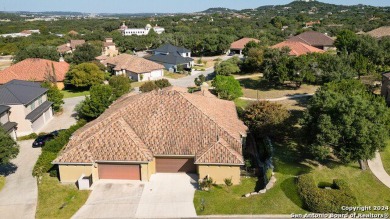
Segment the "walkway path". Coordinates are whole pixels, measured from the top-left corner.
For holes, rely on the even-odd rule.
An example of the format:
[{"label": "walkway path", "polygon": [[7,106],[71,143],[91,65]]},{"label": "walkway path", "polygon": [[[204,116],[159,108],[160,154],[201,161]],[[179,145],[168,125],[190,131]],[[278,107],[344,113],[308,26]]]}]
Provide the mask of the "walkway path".
[{"label": "walkway path", "polygon": [[389,188],[390,188],[390,176],[385,170],[383,166],[379,152],[376,152],[376,155],[374,159],[368,160],[368,165],[371,170],[376,177],[384,184]]},{"label": "walkway path", "polygon": [[251,98],[244,97],[240,97],[240,99],[252,101],[280,101],[285,100],[296,99],[300,98],[307,97],[314,95],[313,93],[311,94],[301,94],[286,96],[278,98],[261,99]]},{"label": "walkway path", "polygon": [[239,76],[235,76],[236,81],[237,80],[242,79],[252,78],[259,77],[263,77],[263,73],[255,73],[257,74],[243,75]]},{"label": "walkway path", "polygon": [[32,170],[35,163],[41,152],[41,148],[32,148],[32,144],[33,140],[24,141],[18,142],[20,147],[20,151],[16,159],[11,160],[13,165],[4,166],[0,167],[1,173],[6,175],[6,183],[0,194],[0,217],[9,219],[18,218],[24,218],[31,219],[35,218],[38,191],[36,179],[32,175]]}]

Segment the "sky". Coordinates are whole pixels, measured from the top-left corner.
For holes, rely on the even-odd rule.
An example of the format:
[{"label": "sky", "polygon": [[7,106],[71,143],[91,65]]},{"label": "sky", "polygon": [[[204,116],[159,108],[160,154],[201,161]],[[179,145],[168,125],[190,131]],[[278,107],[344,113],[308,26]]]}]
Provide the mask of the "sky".
[{"label": "sky", "polygon": [[[213,7],[223,7],[235,9],[255,8],[264,5],[271,5],[287,4],[293,0],[0,0],[0,11],[29,11],[33,12],[48,11],[67,11],[93,13],[177,13],[184,12],[184,13],[201,11]],[[321,2],[348,5],[362,4],[378,6],[390,6],[390,0],[321,0]]]}]

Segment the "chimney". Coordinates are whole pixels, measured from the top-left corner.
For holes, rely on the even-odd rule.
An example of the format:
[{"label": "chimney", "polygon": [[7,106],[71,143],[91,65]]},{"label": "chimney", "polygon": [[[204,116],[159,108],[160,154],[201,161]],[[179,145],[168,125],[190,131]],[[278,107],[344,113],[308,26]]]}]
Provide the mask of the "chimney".
[{"label": "chimney", "polygon": [[69,47],[70,47],[70,42],[66,43],[66,46]]},{"label": "chimney", "polygon": [[205,82],[203,82],[200,87],[201,87],[201,91],[203,94],[204,96],[205,91],[208,91],[209,89],[209,85]]}]

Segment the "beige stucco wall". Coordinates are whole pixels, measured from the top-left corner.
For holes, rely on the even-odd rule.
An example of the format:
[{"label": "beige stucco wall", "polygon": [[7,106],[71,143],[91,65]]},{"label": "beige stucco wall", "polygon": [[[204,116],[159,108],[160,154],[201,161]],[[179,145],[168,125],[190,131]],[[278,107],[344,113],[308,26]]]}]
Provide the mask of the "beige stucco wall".
[{"label": "beige stucco wall", "polygon": [[152,161],[148,163],[148,180],[150,180],[151,175],[156,173],[156,160],[154,157]]},{"label": "beige stucco wall", "polygon": [[33,132],[31,125],[32,125],[30,121],[25,119],[26,115],[26,107],[23,105],[7,105],[11,107],[10,112],[9,119],[11,122],[15,122],[18,123],[17,128],[17,134],[18,136],[22,136],[30,134]]},{"label": "beige stucco wall", "polygon": [[[62,183],[73,183],[77,181],[83,173],[86,176],[90,176],[95,168],[90,164],[86,165],[57,165],[59,166],[59,170],[60,180]],[[93,175],[97,175],[96,173]]]},{"label": "beige stucco wall", "polygon": [[1,114],[0,115],[0,124],[4,124],[8,122],[9,122],[9,120],[8,111],[5,112]]},{"label": "beige stucco wall", "polygon": [[239,184],[240,182],[240,166],[229,166],[209,165],[198,165],[198,169],[199,179],[204,179],[207,175],[212,178],[215,183],[218,184],[224,184],[224,179],[227,178],[232,178],[232,183],[235,184]]}]

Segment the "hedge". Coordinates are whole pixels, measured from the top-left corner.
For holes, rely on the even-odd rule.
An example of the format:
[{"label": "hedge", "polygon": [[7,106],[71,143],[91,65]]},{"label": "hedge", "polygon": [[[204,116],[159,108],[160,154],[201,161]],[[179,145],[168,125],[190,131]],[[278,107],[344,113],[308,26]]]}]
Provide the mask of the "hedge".
[{"label": "hedge", "polygon": [[353,193],[346,182],[344,180],[338,179],[333,180],[333,184],[331,186],[332,189],[322,189],[317,186],[313,177],[311,174],[305,174],[298,177],[297,183],[298,191],[300,196],[303,200],[307,209],[312,212],[319,213],[347,213],[341,210],[341,206],[358,206],[357,200]]},{"label": "hedge", "polygon": [[42,147],[42,152],[34,166],[33,173],[32,171],[33,176],[40,176],[44,173],[48,172],[53,168],[52,161],[56,158],[58,154],[62,149],[68,142],[72,134],[78,129],[85,125],[86,122],[84,120],[80,120],[76,124],[72,126],[68,129],[62,132],[60,132],[58,136],[54,139],[45,143],[45,146]]}]

